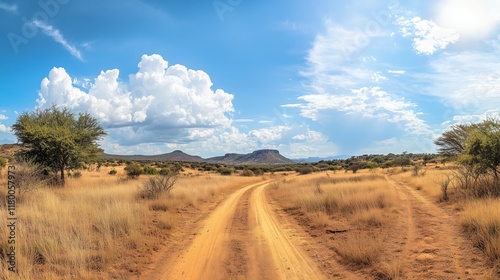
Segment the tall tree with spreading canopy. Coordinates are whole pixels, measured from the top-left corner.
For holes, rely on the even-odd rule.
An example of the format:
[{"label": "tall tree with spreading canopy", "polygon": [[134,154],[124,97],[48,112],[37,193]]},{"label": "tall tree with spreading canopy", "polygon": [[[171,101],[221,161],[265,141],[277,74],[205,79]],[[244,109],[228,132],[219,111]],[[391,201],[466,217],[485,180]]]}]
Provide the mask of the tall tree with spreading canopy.
[{"label": "tall tree with spreading canopy", "polygon": [[465,146],[463,161],[469,164],[474,164],[480,167],[491,171],[494,176],[494,185],[498,187],[498,183],[500,182],[500,173],[499,169],[500,163],[500,121],[490,118],[482,122],[475,130],[471,131]]},{"label": "tall tree with spreading canopy", "polygon": [[13,127],[14,133],[24,148],[22,154],[33,161],[42,165],[48,168],[56,173],[60,173],[61,181],[63,185],[65,181],[65,170],[67,169],[80,167],[84,162],[90,163],[95,161],[102,152],[97,143],[106,133],[97,120],[87,113],[81,113],[76,116],[66,108],[59,109],[54,104],[51,108],[43,110],[37,110],[33,112],[26,112],[20,115]]},{"label": "tall tree with spreading canopy", "polygon": [[457,171],[457,179],[461,187],[474,196],[500,196],[500,120],[497,118],[489,117],[479,123],[455,125],[450,130],[443,133],[442,135],[435,143],[440,146],[439,150],[442,154],[447,155],[455,156],[462,168]]},{"label": "tall tree with spreading canopy", "polygon": [[459,155],[464,151],[467,140],[472,130],[478,127],[478,124],[458,124],[452,126],[450,130],[444,132],[434,143],[439,146],[438,152],[443,155],[448,156],[455,156]]}]

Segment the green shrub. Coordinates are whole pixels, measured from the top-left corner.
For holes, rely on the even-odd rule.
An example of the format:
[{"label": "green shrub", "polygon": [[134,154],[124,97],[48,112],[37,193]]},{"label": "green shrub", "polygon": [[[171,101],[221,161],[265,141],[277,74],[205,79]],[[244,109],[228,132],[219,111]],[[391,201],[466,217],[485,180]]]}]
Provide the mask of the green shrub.
[{"label": "green shrub", "polygon": [[165,175],[171,172],[169,168],[162,168],[159,172],[160,175]]},{"label": "green shrub", "polygon": [[265,172],[261,169],[257,169],[253,171],[256,176],[263,175]]},{"label": "green shrub", "polygon": [[303,175],[312,173],[314,171],[312,167],[310,166],[302,166],[297,169],[297,172]]},{"label": "green shrub", "polygon": [[378,168],[378,164],[376,162],[370,161],[366,163],[366,168],[370,169],[374,169]]},{"label": "green shrub", "polygon": [[251,170],[250,170],[246,169],[248,170],[243,170],[242,175],[242,176],[246,176],[249,177],[254,176],[254,172]]},{"label": "green shrub", "polygon": [[212,165],[205,165],[204,167],[203,165],[203,170],[206,171],[213,171],[217,170],[217,167],[216,167]]},{"label": "green shrub", "polygon": [[117,174],[117,170],[113,169],[109,171],[108,174],[111,175],[116,175]]},{"label": "green shrub", "polygon": [[129,164],[124,169],[128,177],[133,179],[137,178],[142,174],[144,173],[144,169],[138,164]]},{"label": "green shrub", "polygon": [[232,174],[233,173],[233,169],[225,167],[220,167],[222,168],[218,168],[220,169],[218,170],[221,175],[223,175],[227,176]]},{"label": "green shrub", "polygon": [[147,166],[143,168],[145,174],[150,175],[156,175],[158,174],[158,170],[155,168],[151,166]]}]

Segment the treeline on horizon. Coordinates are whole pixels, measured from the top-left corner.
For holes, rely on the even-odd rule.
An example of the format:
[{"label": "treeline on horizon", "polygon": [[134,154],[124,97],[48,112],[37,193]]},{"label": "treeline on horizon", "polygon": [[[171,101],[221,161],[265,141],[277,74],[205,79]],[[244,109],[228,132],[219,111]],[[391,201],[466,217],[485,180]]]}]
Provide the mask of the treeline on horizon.
[{"label": "treeline on horizon", "polygon": [[[359,170],[368,169],[416,166],[425,166],[429,164],[437,166],[446,164],[446,162],[452,161],[451,157],[443,155],[430,153],[419,153],[417,154],[404,152],[400,154],[366,154],[343,159],[321,160],[317,162],[300,162],[289,164],[263,164],[247,165],[249,164],[236,165],[220,163],[196,162],[172,161],[136,160],[115,159],[111,158],[105,159],[99,159],[94,163],[81,166],[83,169],[94,170],[99,170],[101,166],[111,167],[122,166],[133,166],[137,171],[139,166],[141,170],[139,174],[155,175],[163,170],[185,168],[192,169],[202,172],[216,172],[226,175],[230,175],[234,173],[240,173],[245,176],[261,175],[265,173],[284,172],[297,172],[303,174],[321,171],[350,171],[355,173]],[[6,159],[10,161],[15,158],[11,156],[0,157],[0,168],[4,167],[6,163]],[[14,147],[17,144],[7,144]],[[111,175],[117,174],[113,171]]]},{"label": "treeline on horizon", "polygon": [[158,172],[164,170],[184,168],[193,169],[202,172],[217,172],[223,175],[229,175],[236,173],[246,176],[260,175],[265,173],[284,172],[297,172],[301,174],[307,174],[319,171],[350,171],[354,173],[361,169],[392,168],[390,167],[424,166],[431,164],[435,166],[445,165],[448,159],[447,157],[436,154],[416,154],[403,152],[402,154],[375,154],[355,156],[345,159],[321,160],[317,162],[309,163],[298,163],[279,165],[262,164],[254,165],[235,165],[218,163],[196,162],[187,162],[177,161],[173,162],[163,161],[141,160],[105,159],[98,163],[98,166],[135,166],[131,169],[139,170],[139,166],[143,171],[139,174],[145,174],[154,175]]}]

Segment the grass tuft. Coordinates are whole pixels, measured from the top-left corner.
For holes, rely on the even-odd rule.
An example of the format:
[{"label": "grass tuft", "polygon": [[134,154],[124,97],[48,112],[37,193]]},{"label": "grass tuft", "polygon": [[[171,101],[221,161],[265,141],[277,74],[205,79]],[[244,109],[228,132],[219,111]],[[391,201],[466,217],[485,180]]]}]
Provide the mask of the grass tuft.
[{"label": "grass tuft", "polygon": [[471,236],[471,238],[475,246],[482,250],[490,260],[495,261],[500,260],[500,199],[487,199],[485,200],[478,200],[469,202],[464,205],[464,210],[462,214],[461,221],[462,226]]},{"label": "grass tuft", "polygon": [[383,251],[384,243],[379,241],[381,241],[381,237],[373,235],[367,234],[357,234],[354,236],[349,236],[346,240],[342,240],[334,244],[334,249],[343,259],[346,263],[361,266],[365,266],[370,265],[378,261]]}]

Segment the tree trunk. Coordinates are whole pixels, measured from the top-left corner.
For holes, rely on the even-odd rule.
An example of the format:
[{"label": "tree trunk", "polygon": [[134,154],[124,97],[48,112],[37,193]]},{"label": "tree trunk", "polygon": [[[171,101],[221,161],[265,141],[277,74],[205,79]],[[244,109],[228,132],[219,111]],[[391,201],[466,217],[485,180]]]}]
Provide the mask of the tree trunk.
[{"label": "tree trunk", "polygon": [[64,175],[65,166],[63,163],[60,168],[61,178],[61,183],[64,187],[65,183],[65,173]]}]

